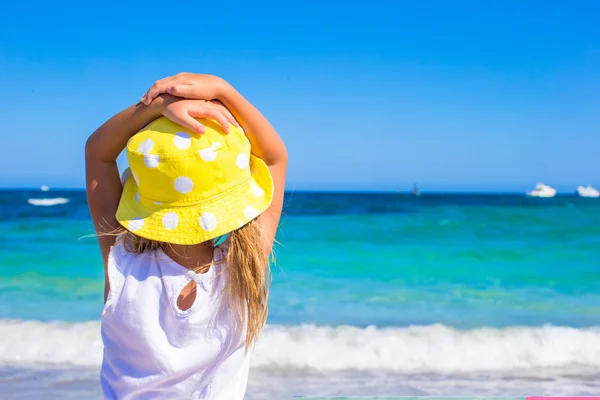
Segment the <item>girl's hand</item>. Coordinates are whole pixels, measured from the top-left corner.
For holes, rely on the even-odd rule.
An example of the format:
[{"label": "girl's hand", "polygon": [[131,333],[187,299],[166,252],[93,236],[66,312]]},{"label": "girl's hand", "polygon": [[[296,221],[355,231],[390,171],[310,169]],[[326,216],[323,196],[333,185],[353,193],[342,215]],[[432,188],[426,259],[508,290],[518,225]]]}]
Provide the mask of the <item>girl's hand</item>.
[{"label": "girl's hand", "polygon": [[217,99],[228,84],[222,79],[213,75],[186,73],[179,73],[179,74],[156,81],[142,97],[140,102],[148,106],[158,95],[167,93],[174,96],[191,99],[210,100]]},{"label": "girl's hand", "polygon": [[161,114],[172,121],[181,125],[199,134],[204,133],[205,127],[194,118],[207,118],[217,121],[222,127],[225,133],[229,133],[229,124],[240,126],[226,107],[217,101],[193,100],[183,99],[169,95],[162,95],[159,96],[153,104],[157,104]]}]

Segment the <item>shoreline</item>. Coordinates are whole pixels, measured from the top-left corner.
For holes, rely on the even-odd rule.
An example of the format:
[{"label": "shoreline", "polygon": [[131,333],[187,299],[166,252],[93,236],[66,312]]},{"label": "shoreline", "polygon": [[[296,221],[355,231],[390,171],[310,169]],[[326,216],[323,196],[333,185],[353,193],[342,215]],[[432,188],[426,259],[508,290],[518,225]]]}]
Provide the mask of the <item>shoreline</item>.
[{"label": "shoreline", "polygon": [[[580,396],[596,394],[600,391],[599,371],[588,371],[577,379],[566,370],[540,370],[519,374],[519,370],[508,374],[472,374],[468,375],[418,374],[401,374],[352,372],[321,374],[300,370],[294,373],[251,368],[247,392],[245,400],[258,400],[290,399],[294,396],[312,397],[321,400],[335,396],[384,396],[390,400],[387,396],[464,396],[475,397],[492,396],[561,395]],[[98,369],[90,368],[75,368],[56,370],[35,370],[24,368],[0,368],[0,383],[3,389],[3,400],[33,400],[41,398],[51,398],[57,400],[74,400],[84,398],[91,400],[102,400]]]}]

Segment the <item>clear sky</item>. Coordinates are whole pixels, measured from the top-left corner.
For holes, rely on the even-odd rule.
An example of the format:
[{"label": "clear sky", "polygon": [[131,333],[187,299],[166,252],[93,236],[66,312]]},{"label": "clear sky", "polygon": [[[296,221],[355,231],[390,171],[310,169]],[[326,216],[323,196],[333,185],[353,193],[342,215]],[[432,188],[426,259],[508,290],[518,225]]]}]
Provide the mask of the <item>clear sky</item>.
[{"label": "clear sky", "polygon": [[85,2],[5,1],[0,12],[0,152],[0,187],[34,187],[44,184],[57,187],[84,187],[83,146],[88,135],[112,114],[136,101],[154,80],[183,70],[219,74],[231,82],[269,117],[286,142],[290,155],[289,189],[367,189],[408,190],[415,181],[425,190],[526,190],[539,180],[570,192],[576,184],[600,184],[600,1],[563,1],[331,1],[171,1]]}]

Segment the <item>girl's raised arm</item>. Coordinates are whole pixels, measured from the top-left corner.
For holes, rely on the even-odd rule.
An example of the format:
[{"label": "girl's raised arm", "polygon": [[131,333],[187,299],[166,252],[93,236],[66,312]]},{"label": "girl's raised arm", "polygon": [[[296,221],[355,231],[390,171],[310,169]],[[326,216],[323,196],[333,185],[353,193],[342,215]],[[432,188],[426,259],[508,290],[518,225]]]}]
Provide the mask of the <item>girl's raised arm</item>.
[{"label": "girl's raised arm", "polygon": [[116,160],[130,138],[147,124],[161,115],[159,106],[162,101],[160,97],[156,102],[148,106],[139,103],[131,106],[112,117],[96,130],[87,141],[85,150],[86,170],[86,186],[88,205],[98,238],[104,263],[106,263],[110,247],[114,244],[115,236],[102,234],[114,231],[119,225],[114,217],[121,197],[122,187]]},{"label": "girl's raised arm", "polygon": [[[226,85],[224,89],[218,98],[233,114],[244,130],[251,144],[252,153],[263,160],[268,167],[272,177],[274,188],[272,203],[266,211],[258,219],[267,238],[266,250],[270,253],[275,237],[282,211],[284,196],[284,191],[288,159],[287,150],[282,140],[270,123],[255,107],[230,85]],[[177,91],[173,91],[176,96]]]}]

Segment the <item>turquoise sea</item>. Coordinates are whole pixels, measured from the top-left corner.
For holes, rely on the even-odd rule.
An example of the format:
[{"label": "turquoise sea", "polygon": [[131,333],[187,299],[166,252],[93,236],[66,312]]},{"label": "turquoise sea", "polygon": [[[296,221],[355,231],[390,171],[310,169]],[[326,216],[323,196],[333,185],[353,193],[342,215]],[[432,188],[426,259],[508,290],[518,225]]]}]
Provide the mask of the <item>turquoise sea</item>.
[{"label": "turquoise sea", "polygon": [[[247,399],[284,399],[296,395],[334,396],[417,395],[600,395],[600,200],[563,196],[540,200],[519,195],[424,194],[418,197],[404,194],[288,192],[273,277],[268,327],[254,354]],[[58,399],[101,398],[97,375],[102,353],[98,321],[102,305],[103,271],[83,191],[0,190],[0,385],[3,399]]]}]

